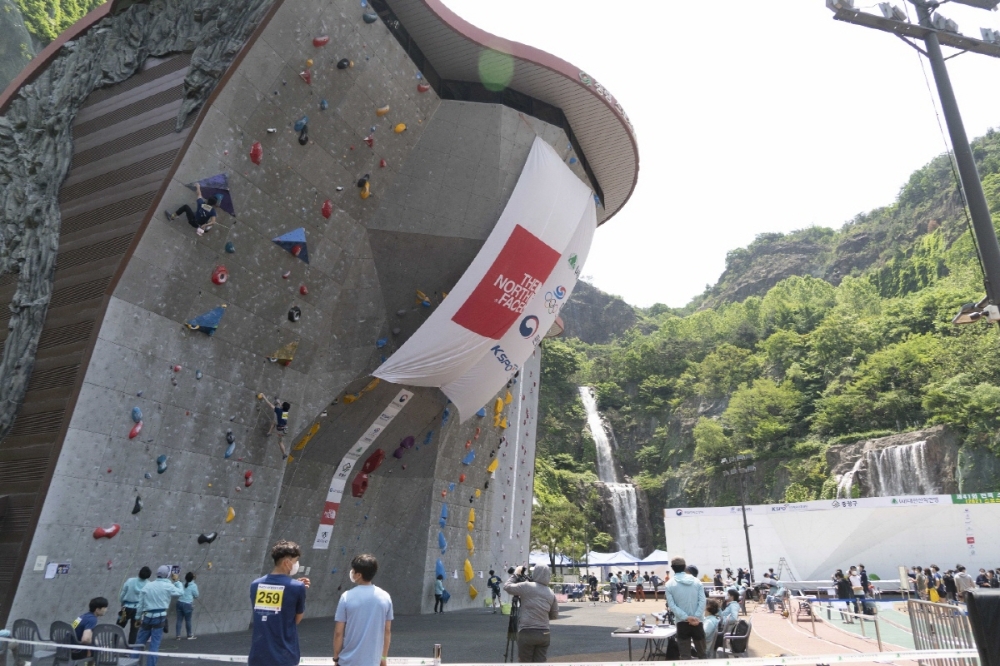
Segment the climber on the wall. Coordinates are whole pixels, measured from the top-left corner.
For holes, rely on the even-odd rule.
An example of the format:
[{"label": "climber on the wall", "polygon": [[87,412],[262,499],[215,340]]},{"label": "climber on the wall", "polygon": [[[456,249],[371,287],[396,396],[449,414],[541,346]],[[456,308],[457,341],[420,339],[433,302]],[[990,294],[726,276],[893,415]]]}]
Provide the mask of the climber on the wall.
[{"label": "climber on the wall", "polygon": [[290,403],[286,402],[278,403],[279,398],[276,397],[274,403],[270,402],[262,393],[257,396],[266,403],[274,411],[275,419],[267,433],[267,437],[277,430],[279,437],[278,443],[281,450],[283,459],[287,459],[288,455],[283,442],[283,439],[287,431],[288,419],[288,413],[291,407]]},{"label": "climber on the wall", "polygon": [[185,214],[190,225],[195,228],[199,235],[210,229],[216,222],[218,218],[218,208],[223,202],[223,194],[215,194],[210,201],[203,198],[200,185],[195,183],[196,200],[196,210],[192,210],[186,203],[173,213],[168,210],[164,211],[166,217],[170,222],[180,215]]}]

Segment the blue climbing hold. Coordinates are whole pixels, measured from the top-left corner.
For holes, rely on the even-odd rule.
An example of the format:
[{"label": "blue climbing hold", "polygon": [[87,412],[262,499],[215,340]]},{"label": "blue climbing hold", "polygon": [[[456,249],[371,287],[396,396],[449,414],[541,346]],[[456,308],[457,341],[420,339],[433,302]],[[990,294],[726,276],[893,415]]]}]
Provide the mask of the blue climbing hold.
[{"label": "blue climbing hold", "polygon": [[388,342],[386,338],[379,338],[376,342],[376,346],[380,349],[385,347],[387,343]]},{"label": "blue climbing hold", "polygon": [[431,442],[433,434],[433,429],[426,434],[424,441],[424,445],[429,445]]},{"label": "blue climbing hold", "polygon": [[438,545],[440,550],[442,554],[445,554],[447,549],[447,542],[443,533],[439,531],[438,540]]},{"label": "blue climbing hold", "polygon": [[139,423],[142,419],[142,414],[141,410],[138,406],[132,407],[131,416],[134,423]]},{"label": "blue climbing hold", "polygon": [[450,417],[450,412],[447,408],[443,411],[442,416],[442,425],[447,424],[448,421]]},{"label": "blue climbing hold", "polygon": [[476,412],[476,416],[481,418],[485,417],[487,413],[485,407],[482,408]]},{"label": "blue climbing hold", "polygon": [[309,121],[308,116],[304,116],[294,123],[294,130],[297,132],[301,132],[307,126]]},{"label": "blue climbing hold", "polygon": [[306,234],[304,228],[298,228],[272,239],[273,242],[308,264],[309,261]]},{"label": "blue climbing hold", "polygon": [[327,100],[323,98],[320,102],[319,106],[320,110],[324,111],[328,109],[329,108],[329,104]]},{"label": "blue climbing hold", "polygon": [[167,455],[159,455],[156,460],[157,466],[157,471],[159,475],[165,472],[167,468]]},{"label": "blue climbing hold", "polygon": [[577,158],[575,157],[571,157],[569,160],[569,164],[576,164],[577,162]]},{"label": "blue climbing hold", "polygon": [[436,559],[435,572],[436,576],[445,576],[445,570],[444,565],[441,559]]},{"label": "blue climbing hold", "polygon": [[235,450],[235,442],[233,442],[228,445],[224,456],[226,459],[230,458],[233,454]]},{"label": "blue climbing hold", "polygon": [[371,24],[375,23],[378,19],[378,15],[373,12],[365,12],[362,17],[366,24]]},{"label": "blue climbing hold", "polygon": [[147,473],[144,474],[144,478],[147,479],[151,479],[151,474],[147,472]]},{"label": "blue climbing hold", "polygon": [[439,525],[444,528],[448,516],[448,512],[447,505],[443,503],[442,507],[441,516],[439,520]]},{"label": "blue climbing hold", "polygon": [[463,465],[471,465],[475,458],[475,451],[470,450],[466,455],[461,461]]},{"label": "blue climbing hold", "polygon": [[453,492],[455,490],[456,484],[453,482],[449,484],[449,492]]},{"label": "blue climbing hold", "polygon": [[230,241],[225,244],[225,252],[231,254],[235,253],[236,249],[235,250],[235,245]]},{"label": "blue climbing hold", "polygon": [[331,574],[335,574],[337,573],[337,569],[335,568],[331,570]]},{"label": "blue climbing hold", "polygon": [[418,71],[416,74],[416,79],[420,80],[421,79],[423,78],[422,73]]},{"label": "blue climbing hold", "polygon": [[226,306],[219,306],[193,319],[186,322],[186,326],[190,329],[200,331],[210,336],[214,335],[218,327],[225,312]]}]

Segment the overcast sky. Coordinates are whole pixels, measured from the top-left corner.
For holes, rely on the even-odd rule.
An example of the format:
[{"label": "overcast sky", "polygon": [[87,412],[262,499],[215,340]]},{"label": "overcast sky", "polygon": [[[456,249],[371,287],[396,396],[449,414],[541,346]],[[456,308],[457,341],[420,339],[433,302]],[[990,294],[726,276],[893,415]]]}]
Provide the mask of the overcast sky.
[{"label": "overcast sky", "polygon": [[[642,307],[658,302],[680,307],[720,277],[727,251],[748,244],[758,233],[793,230],[813,225],[839,228],[858,213],[892,203],[910,173],[946,149],[917,53],[893,35],[833,20],[823,0],[695,0],[637,0],[627,3],[591,0],[443,0],[468,21],[492,33],[546,50],[590,73],[620,100],[634,124],[639,138],[640,172],[637,189],[622,211],[599,229],[584,273],[598,287]],[[947,62],[970,138],[1000,124],[1000,59],[966,53]],[[957,21],[961,33],[978,38],[980,26],[1000,29],[1000,14],[947,3],[940,13]],[[878,11],[874,1],[856,0],[856,5]]]}]

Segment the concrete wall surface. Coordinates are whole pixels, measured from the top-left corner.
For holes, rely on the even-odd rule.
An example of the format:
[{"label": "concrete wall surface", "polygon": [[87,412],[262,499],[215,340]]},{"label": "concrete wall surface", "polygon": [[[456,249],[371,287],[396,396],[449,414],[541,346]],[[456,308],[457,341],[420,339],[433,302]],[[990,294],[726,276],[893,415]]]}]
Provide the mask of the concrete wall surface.
[{"label": "concrete wall surface", "polygon": [[[478,606],[490,594],[478,572],[527,561],[540,352],[527,363],[504,410],[509,428],[494,428],[491,414],[459,425],[454,407],[446,424],[441,421],[448,402],[437,389],[421,389],[374,445],[389,456],[360,500],[345,494],[329,551],[311,550],[329,481],[342,457],[402,387],[381,383],[349,405],[339,399],[368,385],[370,372],[423,322],[432,310],[414,304],[417,288],[438,303],[474,258],[506,203],[536,134],[568,155],[563,130],[500,106],[439,100],[433,91],[417,93],[417,69],[382,23],[364,24],[357,2],[286,0],[208,109],[157,210],[193,202],[187,183],[226,172],[237,213],[200,237],[184,222],[155,214],[143,233],[107,308],[9,618],[30,617],[40,624],[75,618],[92,596],[107,596],[116,611],[118,587],[142,565],[174,564],[196,573],[201,590],[195,613],[199,634],[244,629],[249,621],[248,584],[270,568],[268,547],[280,537],[303,545],[302,565],[310,568],[309,615],[331,615],[353,554],[373,551],[382,565],[377,582],[395,596],[397,613],[430,612],[436,559],[461,578],[447,580],[453,608]],[[286,462],[269,430],[272,414],[256,398],[257,392],[292,403],[287,447],[292,447],[316,423],[320,430]],[[214,337],[184,328],[184,322],[224,303],[228,308]],[[309,264],[272,243],[271,239],[301,226],[307,235]],[[71,565],[70,573],[49,581],[33,568],[37,557]],[[266,359],[293,341],[299,348],[289,367]],[[442,503],[449,507],[446,554],[437,548]],[[468,556],[480,599],[471,599],[461,571]],[[301,146],[291,125],[307,114],[309,143]],[[117,523],[123,528],[113,539],[94,539],[93,529]],[[354,181],[370,173],[373,196],[362,201]],[[133,406],[143,413],[143,432],[129,440]],[[417,442],[399,461],[391,454],[408,434]],[[212,284],[211,275],[220,264],[230,273],[226,284]],[[264,152],[260,166],[251,163],[250,149],[259,140]],[[235,434],[235,453],[225,459],[227,430]],[[311,40],[320,33],[332,36],[329,45],[316,49]],[[311,86],[298,75],[313,58]],[[199,534],[219,533],[213,544],[197,544]],[[501,460],[493,478],[485,471],[493,455]],[[466,526],[470,507],[478,516],[471,534]],[[355,66],[341,71],[334,64],[346,56]],[[334,205],[329,220],[320,213],[326,199]],[[167,470],[160,475],[155,460],[166,454]],[[293,305],[302,311],[298,322],[287,318]],[[465,534],[472,535],[475,553],[467,553]],[[460,462],[470,450],[477,456],[469,466]],[[391,111],[381,118],[374,111],[388,103]],[[373,148],[362,142],[375,127]],[[138,495],[143,511],[130,514]]]}]

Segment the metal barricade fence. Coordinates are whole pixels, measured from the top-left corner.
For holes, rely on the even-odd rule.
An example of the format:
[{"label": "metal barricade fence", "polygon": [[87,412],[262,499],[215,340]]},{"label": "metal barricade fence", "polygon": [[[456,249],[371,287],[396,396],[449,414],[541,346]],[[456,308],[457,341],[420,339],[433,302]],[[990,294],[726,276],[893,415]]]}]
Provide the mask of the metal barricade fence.
[{"label": "metal barricade fence", "polygon": [[[948,649],[955,650],[972,649],[976,647],[968,617],[963,609],[955,605],[928,602],[910,599],[907,604],[916,650],[937,650]],[[945,658],[922,659],[919,663],[923,666],[976,666],[978,659],[957,657]]]}]

